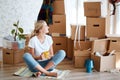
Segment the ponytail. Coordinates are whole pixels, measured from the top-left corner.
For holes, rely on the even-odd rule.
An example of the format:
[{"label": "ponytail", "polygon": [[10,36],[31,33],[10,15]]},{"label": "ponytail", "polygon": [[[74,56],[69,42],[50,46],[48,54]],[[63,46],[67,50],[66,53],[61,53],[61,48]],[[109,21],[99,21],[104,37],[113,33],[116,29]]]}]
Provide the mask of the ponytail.
[{"label": "ponytail", "polygon": [[30,38],[34,37],[35,35],[35,31],[32,31]]}]

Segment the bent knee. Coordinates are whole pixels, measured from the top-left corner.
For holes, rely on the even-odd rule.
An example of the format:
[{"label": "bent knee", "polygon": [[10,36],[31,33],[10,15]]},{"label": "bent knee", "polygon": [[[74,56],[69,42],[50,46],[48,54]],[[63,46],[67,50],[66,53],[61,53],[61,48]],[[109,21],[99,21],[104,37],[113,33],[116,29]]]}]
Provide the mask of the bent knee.
[{"label": "bent knee", "polygon": [[61,55],[59,56],[65,57],[66,56],[66,52],[64,50],[60,50],[57,52]]},{"label": "bent knee", "polygon": [[28,57],[32,55],[30,53],[26,53],[23,55],[23,59],[27,58]]}]

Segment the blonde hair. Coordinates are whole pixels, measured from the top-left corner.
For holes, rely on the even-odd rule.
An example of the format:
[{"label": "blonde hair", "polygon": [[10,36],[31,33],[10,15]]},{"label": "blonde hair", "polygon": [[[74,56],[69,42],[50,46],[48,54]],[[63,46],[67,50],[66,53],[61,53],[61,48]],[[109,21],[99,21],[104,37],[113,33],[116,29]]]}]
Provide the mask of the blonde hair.
[{"label": "blonde hair", "polygon": [[46,23],[46,21],[42,20],[40,20],[35,23],[35,28],[32,32],[30,38],[31,38],[38,34],[40,29],[42,29],[42,28]]}]

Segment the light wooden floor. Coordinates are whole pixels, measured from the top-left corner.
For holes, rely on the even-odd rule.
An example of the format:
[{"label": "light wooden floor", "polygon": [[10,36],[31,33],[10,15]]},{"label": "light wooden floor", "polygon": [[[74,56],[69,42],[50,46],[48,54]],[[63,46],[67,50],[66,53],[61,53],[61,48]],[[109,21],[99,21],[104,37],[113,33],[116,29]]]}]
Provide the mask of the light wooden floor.
[{"label": "light wooden floor", "polygon": [[[74,66],[72,60],[66,59],[56,67],[58,68],[56,69],[62,69],[69,70],[67,69],[71,70],[71,71],[68,76],[67,76],[65,80],[120,80],[120,73],[116,73],[104,72],[97,72],[87,73],[86,74],[85,69],[74,68]],[[20,63],[20,64],[13,65],[3,64],[0,65],[0,80],[40,80],[37,78],[29,78],[14,76],[12,75],[16,70],[25,65],[24,63]]]}]

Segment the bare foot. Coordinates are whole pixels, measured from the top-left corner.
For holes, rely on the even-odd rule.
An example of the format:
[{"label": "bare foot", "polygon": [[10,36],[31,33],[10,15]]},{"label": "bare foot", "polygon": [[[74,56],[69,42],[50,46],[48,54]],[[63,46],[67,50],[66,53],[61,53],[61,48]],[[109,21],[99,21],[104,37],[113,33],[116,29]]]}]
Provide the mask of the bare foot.
[{"label": "bare foot", "polygon": [[57,73],[55,72],[48,72],[50,73],[46,74],[48,76],[57,77]]},{"label": "bare foot", "polygon": [[43,73],[40,72],[36,72],[36,77],[38,77]]}]

